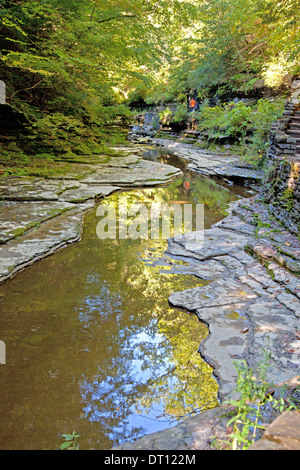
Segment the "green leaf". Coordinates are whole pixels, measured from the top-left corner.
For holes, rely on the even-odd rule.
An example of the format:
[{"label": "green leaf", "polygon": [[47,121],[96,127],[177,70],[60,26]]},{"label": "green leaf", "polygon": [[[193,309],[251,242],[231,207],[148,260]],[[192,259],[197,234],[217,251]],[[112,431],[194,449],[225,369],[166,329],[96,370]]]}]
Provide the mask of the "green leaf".
[{"label": "green leaf", "polygon": [[63,450],[67,448],[69,448],[70,444],[70,442],[64,442],[64,443],[60,445],[60,449]]}]

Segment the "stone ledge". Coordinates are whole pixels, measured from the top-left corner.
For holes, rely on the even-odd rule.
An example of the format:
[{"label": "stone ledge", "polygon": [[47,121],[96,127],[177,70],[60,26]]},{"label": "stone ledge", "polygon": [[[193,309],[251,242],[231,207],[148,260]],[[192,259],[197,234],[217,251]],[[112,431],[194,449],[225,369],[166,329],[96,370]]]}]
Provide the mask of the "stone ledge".
[{"label": "stone ledge", "polygon": [[300,411],[286,411],[273,421],[264,434],[262,438],[251,446],[248,450],[300,450]]},{"label": "stone ledge", "polygon": [[1,212],[0,221],[0,256],[2,261],[0,268],[0,283],[4,282],[28,266],[68,244],[79,240],[81,236],[82,222],[85,211],[94,207],[98,200],[124,188],[149,187],[170,183],[174,178],[182,175],[181,170],[170,165],[140,159],[135,155],[130,154],[130,147],[125,154],[125,149],[119,151],[125,155],[111,160],[108,164],[90,164],[84,166],[84,175],[79,164],[73,174],[69,174],[68,179],[61,177],[46,179],[35,177],[4,177],[0,179]]}]

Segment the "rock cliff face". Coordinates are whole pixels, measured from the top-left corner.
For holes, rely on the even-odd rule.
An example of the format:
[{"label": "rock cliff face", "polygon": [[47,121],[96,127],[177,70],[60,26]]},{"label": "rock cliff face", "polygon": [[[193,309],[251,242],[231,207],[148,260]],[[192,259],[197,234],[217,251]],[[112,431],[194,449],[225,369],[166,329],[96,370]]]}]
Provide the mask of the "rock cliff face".
[{"label": "rock cliff face", "polygon": [[271,213],[287,228],[292,232],[299,235],[300,231],[300,182],[299,178],[300,164],[300,80],[294,81],[294,92],[291,98],[287,103],[282,117],[273,124],[270,135],[270,145],[268,157],[269,170],[265,179],[261,192],[264,202],[268,204]]},{"label": "rock cliff face", "polygon": [[147,112],[137,116],[137,124],[131,125],[129,129],[128,140],[133,142],[140,143],[146,143],[151,142],[149,139],[155,135],[159,127],[159,115],[157,110],[152,112]]}]

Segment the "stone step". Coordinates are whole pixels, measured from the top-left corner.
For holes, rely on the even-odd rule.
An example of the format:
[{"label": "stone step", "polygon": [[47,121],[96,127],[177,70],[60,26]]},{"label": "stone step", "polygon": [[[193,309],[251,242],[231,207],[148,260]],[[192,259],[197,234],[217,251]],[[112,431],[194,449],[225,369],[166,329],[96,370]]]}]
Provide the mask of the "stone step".
[{"label": "stone step", "polygon": [[300,139],[300,129],[295,129],[297,130],[292,129],[288,129],[288,131],[286,133],[291,136],[297,139]]}]

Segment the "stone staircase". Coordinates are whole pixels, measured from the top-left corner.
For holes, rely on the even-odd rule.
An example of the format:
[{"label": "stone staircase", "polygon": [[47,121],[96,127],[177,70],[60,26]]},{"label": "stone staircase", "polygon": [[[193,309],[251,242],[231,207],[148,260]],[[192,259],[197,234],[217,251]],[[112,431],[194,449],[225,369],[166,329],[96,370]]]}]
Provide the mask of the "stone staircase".
[{"label": "stone staircase", "polygon": [[294,91],[290,99],[286,104],[283,114],[278,121],[273,123],[270,134],[270,143],[267,161],[269,169],[263,182],[261,190],[261,195],[263,200],[269,207],[269,212],[289,230],[296,235],[300,235],[300,127],[300,80],[296,80]]},{"label": "stone staircase", "polygon": [[296,147],[295,152],[293,156],[295,161],[300,162],[300,109],[299,107],[295,109],[294,115],[293,115],[289,124],[286,133],[294,139],[296,140],[295,145]]},{"label": "stone staircase", "polygon": [[284,159],[293,162],[296,160],[300,160],[300,81],[297,80],[290,99],[286,102],[284,111],[281,117],[273,123],[270,132],[270,145],[267,159],[270,166],[280,160]]}]

